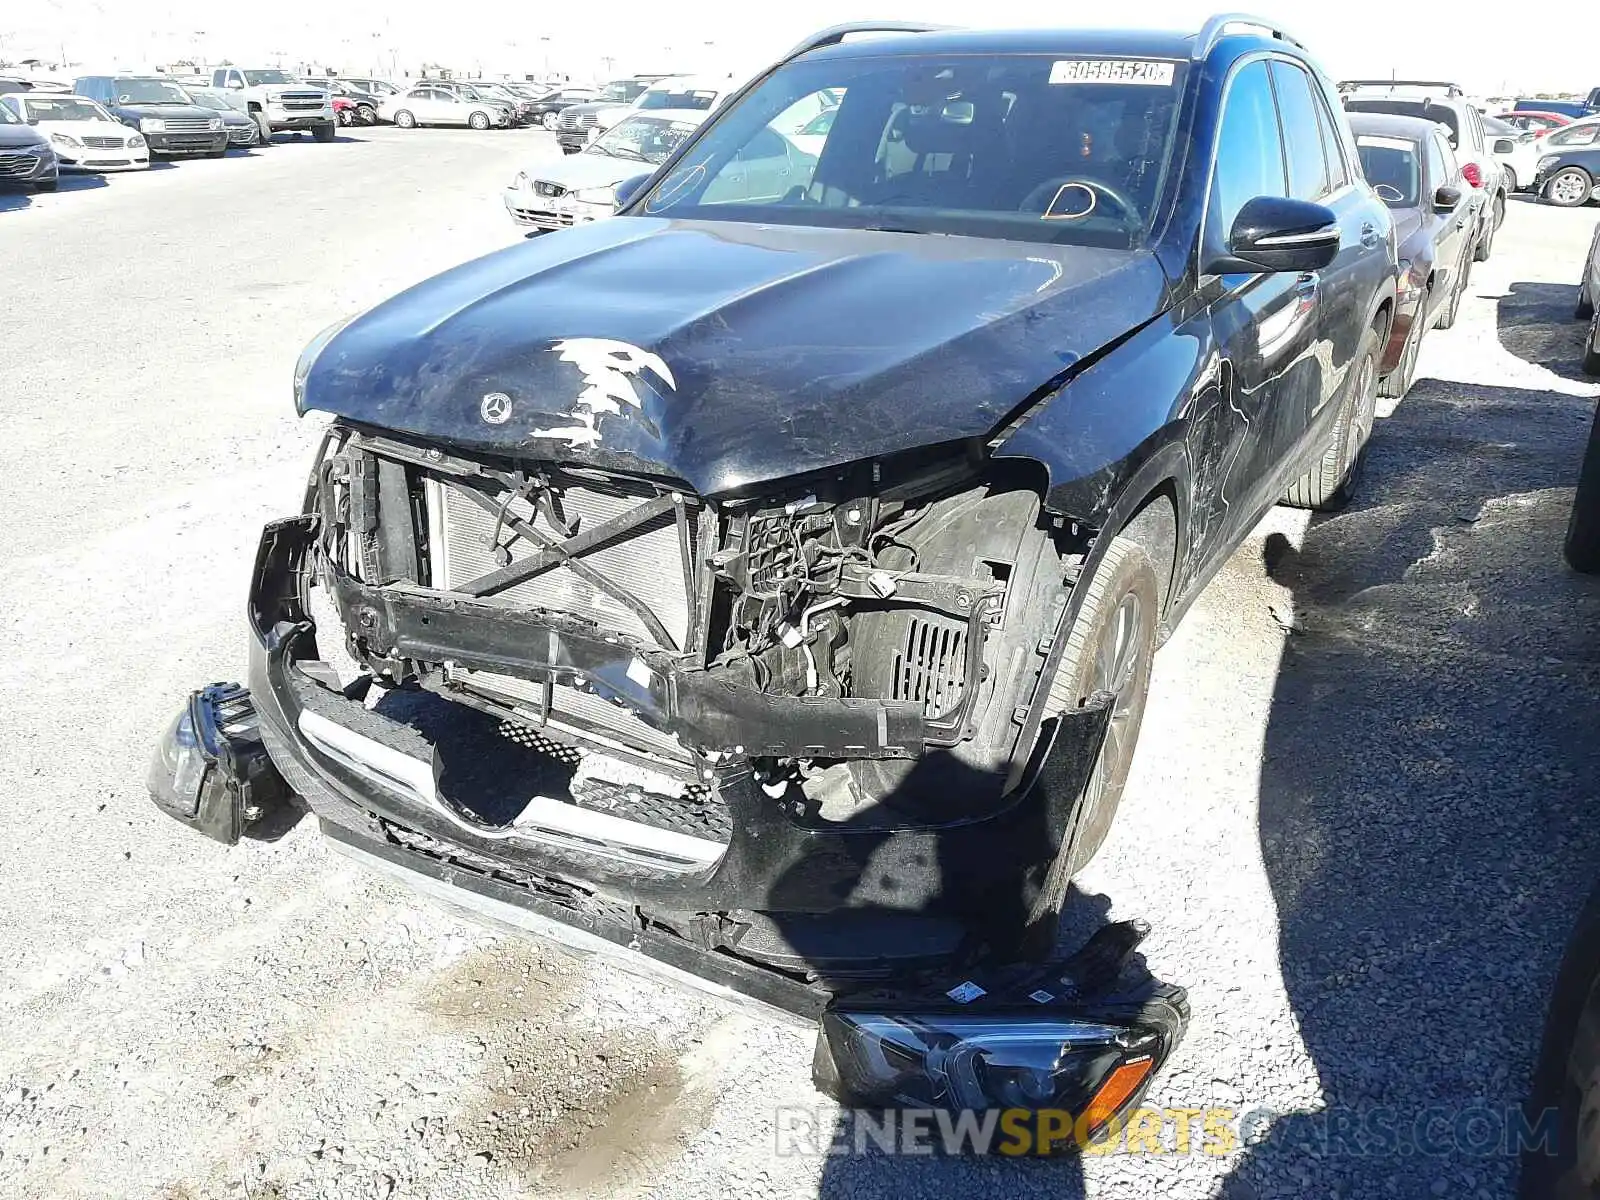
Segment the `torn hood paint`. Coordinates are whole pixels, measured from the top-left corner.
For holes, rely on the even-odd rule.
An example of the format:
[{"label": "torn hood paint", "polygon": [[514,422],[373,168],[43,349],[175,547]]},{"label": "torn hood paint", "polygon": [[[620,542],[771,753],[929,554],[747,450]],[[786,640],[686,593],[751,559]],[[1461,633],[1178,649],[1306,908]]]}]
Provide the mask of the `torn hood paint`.
[{"label": "torn hood paint", "polygon": [[990,431],[1019,405],[1082,358],[1161,311],[1168,285],[1154,254],[955,237],[624,217],[564,231],[462,265],[394,297],[339,329],[301,369],[299,406],[470,450],[675,477],[705,495]]}]

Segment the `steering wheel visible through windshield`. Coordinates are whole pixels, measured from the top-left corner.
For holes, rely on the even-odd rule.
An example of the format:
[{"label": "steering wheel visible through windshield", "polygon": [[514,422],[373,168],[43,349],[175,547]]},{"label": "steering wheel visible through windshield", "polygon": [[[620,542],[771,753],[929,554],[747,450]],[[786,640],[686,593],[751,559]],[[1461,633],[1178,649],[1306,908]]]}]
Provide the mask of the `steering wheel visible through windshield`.
[{"label": "steering wheel visible through windshield", "polygon": [[883,55],[793,61],[775,72],[701,134],[686,156],[643,198],[642,211],[649,215],[965,235],[1130,248],[1145,242],[1157,213],[1172,152],[1185,69],[1184,63],[1094,59],[1034,54],[966,54],[948,57]]}]

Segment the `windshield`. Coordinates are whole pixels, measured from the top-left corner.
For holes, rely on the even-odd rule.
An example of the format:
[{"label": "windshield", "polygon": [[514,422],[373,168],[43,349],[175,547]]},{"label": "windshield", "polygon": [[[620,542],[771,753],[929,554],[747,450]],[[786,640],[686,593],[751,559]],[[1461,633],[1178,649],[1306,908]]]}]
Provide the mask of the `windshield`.
[{"label": "windshield", "polygon": [[190,93],[195,101],[205,107],[218,111],[234,111],[243,112],[247,111],[245,102],[241,101],[232,93],[220,89],[210,88],[191,88]]},{"label": "windshield", "polygon": [[125,79],[114,80],[112,88],[119,104],[191,104],[192,100],[183,88],[167,81],[151,79]]},{"label": "windshield", "polygon": [[697,127],[695,122],[637,116],[623,121],[586,148],[584,152],[659,166]]},{"label": "windshield", "polygon": [[472,101],[481,100],[485,98],[474,88],[463,85],[456,87],[456,94],[461,100]]},{"label": "windshield", "polygon": [[1363,173],[1380,198],[1391,207],[1402,208],[1416,207],[1420,192],[1420,170],[1416,144],[1407,139],[1373,135],[1358,135],[1356,140]]},{"label": "windshield", "polygon": [[29,97],[24,101],[28,115],[33,119],[44,121],[108,121],[112,119],[93,101],[83,98],[67,96]]},{"label": "windshield", "polygon": [[[793,62],[779,69],[703,132],[688,156],[650,191],[642,207],[649,214],[962,235],[1127,248],[1143,244],[1157,215],[1172,149],[1186,66],[1172,61],[1099,60],[1034,54],[961,54],[946,58],[893,56]],[[834,99],[839,101],[825,136],[808,135],[803,148],[790,138]]]},{"label": "windshield", "polygon": [[599,95],[599,99],[609,101],[631,102],[646,90],[648,85],[639,81],[623,81],[608,83]]},{"label": "windshield", "polygon": [[636,104],[638,110],[658,110],[667,109],[705,111],[711,108],[718,94],[714,91],[706,90],[669,91],[652,89],[642,94]]},{"label": "windshield", "polygon": [[288,73],[281,70],[256,70],[241,72],[249,86],[292,84],[299,82],[296,78]]},{"label": "windshield", "polygon": [[0,103],[0,124],[21,124],[23,123],[11,110],[6,103]]}]

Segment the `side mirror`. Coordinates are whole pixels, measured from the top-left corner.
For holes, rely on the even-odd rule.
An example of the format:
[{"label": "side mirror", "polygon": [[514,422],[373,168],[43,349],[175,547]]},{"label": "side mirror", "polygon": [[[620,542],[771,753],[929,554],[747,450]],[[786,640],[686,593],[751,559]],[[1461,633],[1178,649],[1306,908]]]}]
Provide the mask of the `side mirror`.
[{"label": "side mirror", "polygon": [[1434,208],[1436,212],[1447,212],[1452,211],[1461,203],[1462,193],[1459,188],[1449,185],[1442,185],[1436,191],[1434,197]]},{"label": "side mirror", "polygon": [[1492,153],[1496,155],[1508,155],[1515,152],[1515,140],[1507,138],[1501,138],[1494,141],[1492,148]]},{"label": "side mirror", "polygon": [[650,172],[631,177],[616,185],[615,190],[617,210],[627,206],[643,189],[653,176]]},{"label": "side mirror", "polygon": [[243,90],[245,84],[240,80],[236,78],[224,83],[226,88],[237,90]]},{"label": "side mirror", "polygon": [[1324,205],[1279,197],[1261,196],[1247,202],[1240,211],[1228,236],[1227,253],[1207,265],[1206,272],[1215,274],[1272,272],[1303,273],[1322,269],[1332,262],[1340,247],[1340,232],[1336,215]]}]

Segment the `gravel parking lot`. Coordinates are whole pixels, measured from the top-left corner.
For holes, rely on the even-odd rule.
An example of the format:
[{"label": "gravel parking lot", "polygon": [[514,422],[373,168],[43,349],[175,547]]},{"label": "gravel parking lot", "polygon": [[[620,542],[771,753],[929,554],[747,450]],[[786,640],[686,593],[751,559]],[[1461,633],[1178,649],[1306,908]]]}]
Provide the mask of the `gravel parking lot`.
[{"label": "gravel parking lot", "polygon": [[504,1197],[530,1194],[683,1197],[1507,1195],[1516,1163],[1484,1132],[1521,1100],[1562,938],[1600,863],[1600,830],[1590,812],[1600,751],[1600,589],[1561,568],[1559,543],[1596,391],[1579,378],[1573,282],[1597,213],[1514,203],[1491,262],[1478,267],[1457,328],[1430,336],[1413,393],[1378,424],[1360,503],[1330,519],[1276,511],[1244,545],[1160,656],[1143,739],[1117,829],[1081,880],[1073,918],[1144,917],[1151,970],[1189,988],[1194,1021],[1148,1103],[1247,1114],[1236,1150],[1149,1153],[1024,1163],[780,1152],[779,1125],[827,1140],[837,1115],[811,1091],[811,1031],[474,926],[331,855],[307,821],[275,843],[217,847],[157,814],[143,792],[149,749],[186,688],[242,671],[244,583],[261,523],[295,506],[321,421],[294,419],[288,383],[299,348],[323,326],[453,263],[518,241],[498,191],[549,134],[371,130],[94,182],[68,181],[56,196],[0,196],[0,259],[9,285],[0,368],[9,468],[0,481],[0,814],[0,1195],[94,1197]]}]

